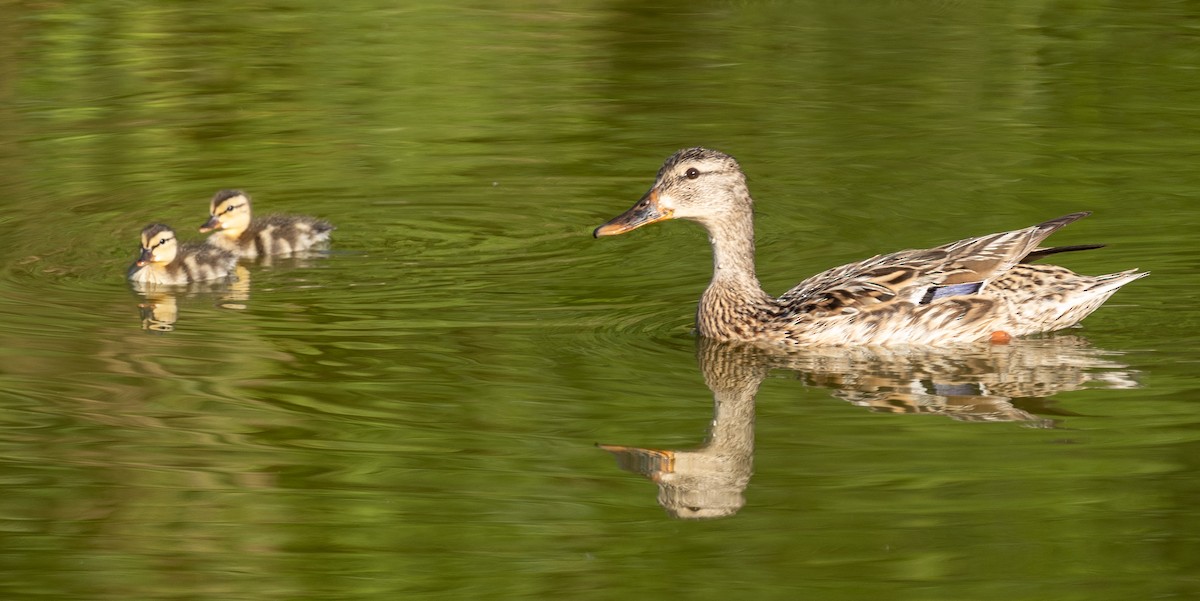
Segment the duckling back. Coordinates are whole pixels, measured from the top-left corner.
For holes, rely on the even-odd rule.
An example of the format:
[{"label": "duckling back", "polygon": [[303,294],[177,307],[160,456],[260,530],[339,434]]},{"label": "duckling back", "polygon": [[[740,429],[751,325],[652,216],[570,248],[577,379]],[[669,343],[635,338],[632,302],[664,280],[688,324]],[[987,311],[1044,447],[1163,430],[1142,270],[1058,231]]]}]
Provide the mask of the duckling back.
[{"label": "duckling back", "polygon": [[176,263],[179,272],[185,276],[188,281],[203,281],[224,278],[233,274],[237,263],[237,257],[233,254],[205,243],[185,243],[181,246],[179,258]]},{"label": "duckling back", "polygon": [[331,232],[336,228],[327,221],[307,216],[270,215],[262,218],[253,219],[245,231],[233,238],[218,231],[208,239],[208,244],[228,251],[245,258],[255,258],[273,255],[285,255],[314,249],[329,241]]}]

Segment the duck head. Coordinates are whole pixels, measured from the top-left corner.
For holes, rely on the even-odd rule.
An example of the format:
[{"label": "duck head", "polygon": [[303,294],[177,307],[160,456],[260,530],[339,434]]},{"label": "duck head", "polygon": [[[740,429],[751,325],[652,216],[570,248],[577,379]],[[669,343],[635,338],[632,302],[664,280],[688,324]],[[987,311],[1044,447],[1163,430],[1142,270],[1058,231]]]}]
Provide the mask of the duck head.
[{"label": "duck head", "polygon": [[251,219],[250,197],[241,190],[221,190],[215,194],[210,203],[210,219],[199,228],[200,232],[220,231],[231,237],[237,237],[249,226]]},{"label": "duck head", "polygon": [[176,257],[178,250],[178,245],[174,231],[169,226],[162,224],[150,224],[144,228],[141,234],[141,254],[135,263],[135,267],[143,267],[148,264],[165,265],[171,263]]},{"label": "duck head", "polygon": [[744,175],[735,158],[718,151],[698,147],[678,151],[667,160],[659,171],[653,186],[633,207],[594,230],[595,237],[623,234],[648,224],[670,219],[686,219],[699,222],[707,226],[724,220],[729,213],[750,210],[751,202]]}]

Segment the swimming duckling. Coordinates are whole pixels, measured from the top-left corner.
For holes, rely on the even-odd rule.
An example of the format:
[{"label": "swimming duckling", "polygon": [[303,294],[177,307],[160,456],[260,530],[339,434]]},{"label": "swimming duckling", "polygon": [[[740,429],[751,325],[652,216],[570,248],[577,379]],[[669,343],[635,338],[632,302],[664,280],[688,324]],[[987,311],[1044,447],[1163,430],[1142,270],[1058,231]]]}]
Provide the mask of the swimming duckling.
[{"label": "swimming duckling", "polygon": [[205,244],[179,243],[173,230],[165,224],[150,224],[144,228],[141,234],[141,255],[129,268],[128,279],[133,282],[144,284],[177,285],[226,277],[232,273],[238,258],[230,252]]},{"label": "swimming duckling", "polygon": [[321,243],[327,241],[334,226],[326,221],[306,216],[273,215],[252,220],[249,195],[239,190],[221,190],[214,195],[210,205],[210,219],[199,228],[202,233],[216,231],[208,240],[209,244],[245,258],[255,258],[263,256],[285,254],[308,250]]}]

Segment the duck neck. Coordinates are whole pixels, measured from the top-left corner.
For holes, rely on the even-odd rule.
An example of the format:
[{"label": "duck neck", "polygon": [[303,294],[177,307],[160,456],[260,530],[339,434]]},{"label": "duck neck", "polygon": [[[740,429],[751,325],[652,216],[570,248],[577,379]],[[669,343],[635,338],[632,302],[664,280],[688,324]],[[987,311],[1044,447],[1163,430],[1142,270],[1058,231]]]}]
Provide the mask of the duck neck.
[{"label": "duck neck", "polygon": [[771,304],[771,299],[762,289],[755,272],[754,257],[755,252],[752,214],[747,207],[746,211],[705,223],[713,250],[714,266],[713,278],[703,296],[698,311],[698,327],[702,335],[720,339],[741,339],[739,324],[745,324]]},{"label": "duck neck", "polygon": [[711,244],[713,249],[714,267],[713,284],[726,287],[762,291],[756,276],[754,257],[755,251],[752,216],[746,213],[734,221],[712,224],[708,229]]}]

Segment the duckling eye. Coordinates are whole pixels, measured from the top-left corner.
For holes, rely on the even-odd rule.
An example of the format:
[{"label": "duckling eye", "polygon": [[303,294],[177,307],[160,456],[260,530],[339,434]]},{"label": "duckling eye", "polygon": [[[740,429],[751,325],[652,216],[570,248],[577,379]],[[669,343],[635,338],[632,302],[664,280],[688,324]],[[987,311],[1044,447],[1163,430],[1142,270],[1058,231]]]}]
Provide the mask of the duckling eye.
[{"label": "duckling eye", "polygon": [[690,168],[686,170],[685,175],[688,179],[693,180],[697,179],[701,173],[695,168]]}]

